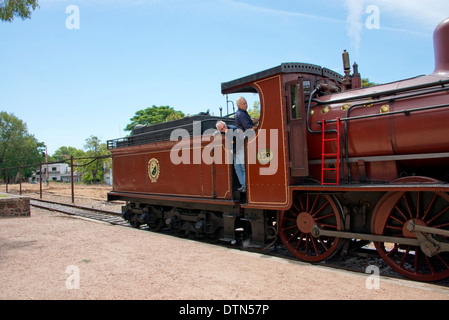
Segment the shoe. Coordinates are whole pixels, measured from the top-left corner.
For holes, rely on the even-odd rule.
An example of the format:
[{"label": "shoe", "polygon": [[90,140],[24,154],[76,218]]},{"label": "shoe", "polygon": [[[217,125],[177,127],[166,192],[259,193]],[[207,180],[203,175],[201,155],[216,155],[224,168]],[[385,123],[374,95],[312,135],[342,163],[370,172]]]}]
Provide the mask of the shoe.
[{"label": "shoe", "polygon": [[246,193],[246,187],[239,187],[241,188],[237,189],[239,192]]}]

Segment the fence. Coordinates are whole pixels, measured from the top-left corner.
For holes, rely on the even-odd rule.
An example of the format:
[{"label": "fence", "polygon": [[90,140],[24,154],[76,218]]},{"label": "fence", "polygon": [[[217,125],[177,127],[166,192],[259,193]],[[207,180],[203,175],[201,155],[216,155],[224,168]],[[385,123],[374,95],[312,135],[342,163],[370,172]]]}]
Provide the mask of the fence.
[{"label": "fence", "polygon": [[[0,168],[0,170],[3,170],[4,172],[6,188],[6,193],[8,193],[8,170],[18,170],[19,176],[19,194],[22,195],[22,169],[27,168],[39,168],[39,172],[40,178],[39,177],[40,185],[40,199],[44,198],[43,197],[42,176],[42,166],[48,166],[54,164],[59,164],[68,162],[63,160],[64,161],[50,162],[41,162],[37,164],[27,165],[21,165],[16,167]],[[91,164],[96,161],[104,159],[111,158],[111,155],[105,155],[103,156],[74,158],[73,156],[70,157],[71,191],[72,204],[75,202],[74,181],[74,168],[86,166]],[[74,164],[74,160],[93,160],[82,164]],[[48,174],[48,169],[46,170],[47,174]]]}]

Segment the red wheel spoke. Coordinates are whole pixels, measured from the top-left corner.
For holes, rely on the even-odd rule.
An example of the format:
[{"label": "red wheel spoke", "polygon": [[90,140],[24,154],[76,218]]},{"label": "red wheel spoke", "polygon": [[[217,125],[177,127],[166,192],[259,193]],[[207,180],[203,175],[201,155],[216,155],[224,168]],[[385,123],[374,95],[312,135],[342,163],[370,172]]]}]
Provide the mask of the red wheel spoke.
[{"label": "red wheel spoke", "polygon": [[427,221],[428,224],[432,224],[432,222],[438,218],[447,211],[449,210],[449,206],[445,208],[437,214],[431,219]]},{"label": "red wheel spoke", "polygon": [[321,208],[311,215],[314,217],[315,217],[320,213],[328,206],[329,202],[328,201],[324,204],[323,204]]},{"label": "red wheel spoke", "polygon": [[404,201],[407,209],[408,210],[409,218],[411,219],[413,218],[413,214],[407,197],[407,193],[404,193],[403,198]]},{"label": "red wheel spoke", "polygon": [[318,240],[318,242],[322,245],[325,250],[328,250],[329,249],[327,245],[326,247],[326,242],[322,240],[324,239],[321,237],[319,237]]},{"label": "red wheel spoke", "polygon": [[433,198],[430,203],[425,213],[422,218],[423,221],[426,221],[427,216],[431,210],[435,201],[437,198],[437,194],[434,194]]},{"label": "red wheel spoke", "polygon": [[318,221],[329,218],[330,217],[332,217],[336,214],[332,212],[332,213],[329,214],[321,217],[315,217],[315,219],[313,220]]},{"label": "red wheel spoke", "polygon": [[395,208],[400,214],[403,218],[403,221],[407,221],[409,220],[406,216],[402,211],[401,209],[396,206],[395,207]]},{"label": "red wheel spoke", "polygon": [[319,241],[312,236],[309,236],[310,239],[314,249],[316,257],[317,256],[320,254],[319,251],[318,247],[317,246],[317,241]]},{"label": "red wheel spoke", "polygon": [[444,263],[444,265],[448,270],[449,268],[449,264],[444,260],[443,259],[439,253],[437,256],[439,260],[443,265]]},{"label": "red wheel spoke", "polygon": [[389,229],[394,230],[398,230],[402,232],[402,227],[390,225],[386,225],[386,228]]},{"label": "red wheel spoke", "polygon": [[297,206],[295,202],[293,205],[294,209],[295,207],[296,212],[292,211],[289,211],[295,214],[296,216],[301,212],[304,210],[300,210]]},{"label": "red wheel spoke", "polygon": [[304,234],[302,232],[298,240],[298,242],[296,246],[296,250],[298,250],[304,238]]},{"label": "red wheel spoke", "polygon": [[291,226],[281,229],[284,231],[289,230],[295,228],[297,228],[297,226],[295,225]]},{"label": "red wheel spoke", "polygon": [[[315,198],[314,202],[312,206],[313,207],[309,209],[308,212],[312,213],[312,211],[313,213],[320,197],[318,194]],[[309,199],[309,194],[308,197]]]},{"label": "red wheel spoke", "polygon": [[298,231],[292,235],[288,240],[289,243],[299,232],[300,231]]},{"label": "red wheel spoke", "polygon": [[449,222],[447,223],[445,223],[437,225],[432,225],[432,227],[441,229],[445,229],[444,228],[449,226]]},{"label": "red wheel spoke", "polygon": [[330,224],[319,224],[320,228],[323,229],[336,229],[338,228],[334,225]]},{"label": "red wheel spoke", "polygon": [[303,203],[303,199],[301,198],[299,198],[297,202],[300,204],[301,208],[301,212],[303,212],[307,211],[307,209],[304,205]]},{"label": "red wheel spoke", "polygon": [[419,215],[421,206],[420,204],[421,200],[421,193],[422,192],[418,191],[417,198],[416,213],[415,217],[418,219],[419,219]]},{"label": "red wheel spoke", "polygon": [[408,220],[402,220],[398,218],[395,216],[391,216],[391,219],[394,220],[399,223],[402,224]]},{"label": "red wheel spoke", "polygon": [[407,257],[408,254],[410,250],[410,246],[409,245],[401,260],[399,264],[399,266],[402,266],[404,262]]},{"label": "red wheel spoke", "polygon": [[389,256],[397,252],[399,248],[399,245],[397,244],[395,244],[394,248],[386,254],[388,255],[386,256]]},{"label": "red wheel spoke", "polygon": [[[426,261],[431,273],[434,274],[435,272],[435,271],[431,262],[429,258],[430,257],[428,257],[424,255]],[[416,254],[416,259],[417,261],[418,254]],[[418,262],[416,262],[415,264],[417,267],[418,263]]]},{"label": "red wheel spoke", "polygon": [[309,235],[305,235],[305,255],[308,256],[309,256]]}]

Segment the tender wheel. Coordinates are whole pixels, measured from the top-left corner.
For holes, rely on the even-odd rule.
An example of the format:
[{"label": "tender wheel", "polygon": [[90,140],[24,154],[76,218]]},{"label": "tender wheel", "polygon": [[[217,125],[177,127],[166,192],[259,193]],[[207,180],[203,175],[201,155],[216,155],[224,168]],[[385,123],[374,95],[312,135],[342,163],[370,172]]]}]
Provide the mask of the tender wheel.
[{"label": "tender wheel", "polygon": [[147,224],[150,231],[155,232],[156,232],[160,231],[163,225],[162,220],[161,221],[160,219],[155,222],[150,224],[150,223]]},{"label": "tender wheel", "polygon": [[134,228],[141,228],[139,227],[143,224],[139,221],[139,216],[138,214],[134,214],[130,220],[129,221],[130,225]]},{"label": "tender wheel", "polygon": [[206,240],[211,243],[218,243],[220,239],[224,237],[224,231],[223,227],[219,227],[214,233],[210,234],[206,234]]},{"label": "tender wheel", "polygon": [[[441,192],[397,192],[393,193],[388,193],[380,200],[373,217],[372,232],[379,235],[398,237],[416,238],[414,234],[406,229],[407,224],[411,219],[418,225],[449,230],[449,195]],[[416,280],[423,281],[436,281],[449,277],[449,252],[442,252],[431,257],[424,254],[419,246],[402,245],[395,243],[376,242],[375,245],[378,252],[390,267],[403,276]],[[437,241],[444,242],[448,241],[447,237],[439,236],[434,236]]]},{"label": "tender wheel", "polygon": [[280,217],[279,236],[286,248],[295,256],[303,261],[312,262],[316,262],[327,259],[337,252],[340,247],[341,239],[332,237],[323,236],[316,238],[312,236],[311,231],[312,227],[316,224],[322,229],[326,230],[341,231],[342,227],[341,211],[336,199],[329,195],[319,194],[303,194],[296,198],[290,210],[281,212]]},{"label": "tender wheel", "polygon": [[147,217],[147,221],[146,222],[150,231],[155,232],[156,232],[160,231],[164,224],[163,221],[163,215],[161,211],[153,207],[150,207]]}]

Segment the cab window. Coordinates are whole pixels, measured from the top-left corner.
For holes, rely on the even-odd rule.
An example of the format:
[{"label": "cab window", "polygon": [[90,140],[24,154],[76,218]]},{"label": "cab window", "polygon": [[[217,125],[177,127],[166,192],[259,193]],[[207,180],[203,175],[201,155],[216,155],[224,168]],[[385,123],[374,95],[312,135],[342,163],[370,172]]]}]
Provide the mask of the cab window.
[{"label": "cab window", "polygon": [[299,85],[297,84],[291,84],[289,88],[289,94],[291,113],[291,118],[293,119],[297,119],[299,116]]}]

